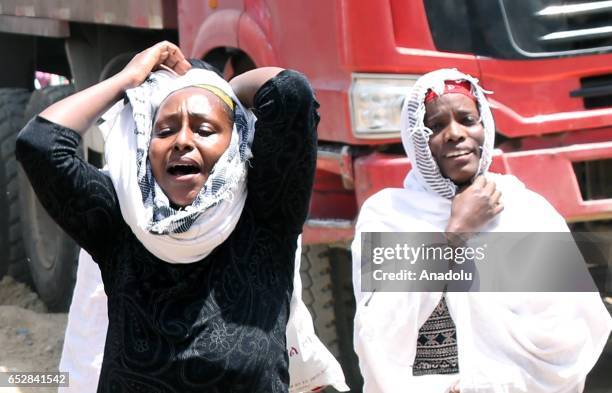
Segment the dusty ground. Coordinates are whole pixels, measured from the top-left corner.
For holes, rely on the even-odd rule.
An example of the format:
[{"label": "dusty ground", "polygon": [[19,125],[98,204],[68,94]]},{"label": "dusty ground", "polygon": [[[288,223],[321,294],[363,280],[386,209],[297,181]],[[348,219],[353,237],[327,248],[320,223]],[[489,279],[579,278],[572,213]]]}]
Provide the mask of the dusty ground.
[{"label": "dusty ground", "polygon": [[[48,314],[45,306],[31,290],[23,284],[15,281],[10,276],[5,276],[0,281],[0,371],[57,371],[62,346],[67,314]],[[0,388],[0,393],[55,393],[57,388]]]}]

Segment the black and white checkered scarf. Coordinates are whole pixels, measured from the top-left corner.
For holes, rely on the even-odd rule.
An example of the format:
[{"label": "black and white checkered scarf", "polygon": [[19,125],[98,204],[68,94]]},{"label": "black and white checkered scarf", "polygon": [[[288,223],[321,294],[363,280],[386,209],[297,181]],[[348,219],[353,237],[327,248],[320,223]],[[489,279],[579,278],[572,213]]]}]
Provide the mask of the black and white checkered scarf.
[{"label": "black and white checkered scarf", "polygon": [[[127,92],[127,103],[119,103],[104,116],[110,132],[106,142],[106,159],[110,176],[117,192],[123,216],[137,237],[149,251],[161,259],[173,263],[188,263],[200,260],[226,239],[233,230],[241,214],[246,198],[247,161],[252,156],[250,148],[253,138],[255,118],[252,112],[243,107],[235,96],[229,84],[213,72],[200,69],[192,69],[183,76],[177,77],[163,71],[154,72],[142,85]],[[153,177],[148,157],[148,152],[155,113],[162,101],[173,92],[193,85],[211,85],[222,91],[236,103],[234,124],[230,144],[213,168],[204,186],[191,205],[178,209],[174,208]]]}]

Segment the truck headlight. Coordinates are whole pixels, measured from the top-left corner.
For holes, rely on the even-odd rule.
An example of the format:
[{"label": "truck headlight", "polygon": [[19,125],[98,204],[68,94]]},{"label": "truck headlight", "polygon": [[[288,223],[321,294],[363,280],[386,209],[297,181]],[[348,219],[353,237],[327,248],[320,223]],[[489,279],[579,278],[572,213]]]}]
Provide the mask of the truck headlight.
[{"label": "truck headlight", "polygon": [[354,73],[352,77],[352,83],[350,93],[350,103],[352,127],[356,136],[360,138],[399,138],[401,110],[404,98],[419,76],[415,75],[381,74]]}]

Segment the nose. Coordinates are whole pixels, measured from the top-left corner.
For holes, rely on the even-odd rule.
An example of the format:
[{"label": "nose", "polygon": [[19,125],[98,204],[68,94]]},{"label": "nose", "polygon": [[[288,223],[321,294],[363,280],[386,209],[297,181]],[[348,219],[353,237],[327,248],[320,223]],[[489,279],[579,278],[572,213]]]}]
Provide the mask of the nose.
[{"label": "nose", "polygon": [[185,150],[189,151],[194,148],[194,139],[193,141],[194,136],[192,131],[187,124],[183,124],[180,130],[176,135],[173,148],[177,151],[181,151]]},{"label": "nose", "polygon": [[444,138],[445,142],[453,141],[454,142],[463,140],[466,136],[466,130],[464,126],[460,123],[453,119],[448,125],[444,131]]}]

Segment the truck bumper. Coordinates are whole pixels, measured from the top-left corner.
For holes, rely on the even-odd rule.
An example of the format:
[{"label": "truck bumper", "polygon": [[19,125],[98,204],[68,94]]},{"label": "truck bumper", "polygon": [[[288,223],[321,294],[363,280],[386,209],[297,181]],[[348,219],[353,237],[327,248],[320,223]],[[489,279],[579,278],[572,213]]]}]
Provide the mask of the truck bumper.
[{"label": "truck bumper", "polygon": [[[495,154],[491,168],[492,172],[511,174],[517,177],[531,190],[538,193],[547,199],[565,218],[569,222],[601,220],[612,218],[612,194],[595,199],[589,199],[582,194],[575,170],[575,164],[612,160],[612,141],[568,146],[555,148]],[[359,206],[372,194],[385,187],[401,187],[404,178],[411,166],[406,157],[402,157],[376,154],[357,159],[354,164],[355,172],[356,197]],[[608,179],[600,178],[594,181],[612,183],[612,173],[598,175],[608,177]]]},{"label": "truck bumper", "polygon": [[[603,188],[610,194],[600,194],[593,198],[589,197],[581,187],[576,171],[577,166],[586,163],[600,163],[608,161],[612,169],[612,141],[606,142],[590,143],[543,149],[505,153],[499,151],[495,154],[491,168],[492,172],[511,174],[517,177],[531,190],[545,197],[564,217],[569,222],[604,220],[612,217],[612,172],[597,171],[597,179],[592,179],[593,174],[589,175],[594,182],[611,185]],[[352,164],[354,176],[353,182],[357,206],[361,206],[367,198],[381,189],[391,187],[401,187],[404,179],[411,166],[406,156],[389,155],[375,152],[355,159]],[[309,242],[346,242],[352,238],[354,223],[350,220],[308,220],[304,229],[304,241]]]}]

